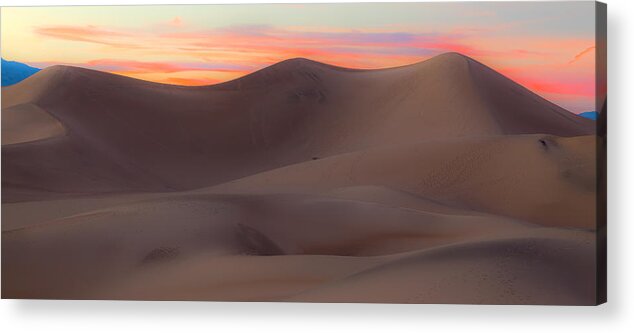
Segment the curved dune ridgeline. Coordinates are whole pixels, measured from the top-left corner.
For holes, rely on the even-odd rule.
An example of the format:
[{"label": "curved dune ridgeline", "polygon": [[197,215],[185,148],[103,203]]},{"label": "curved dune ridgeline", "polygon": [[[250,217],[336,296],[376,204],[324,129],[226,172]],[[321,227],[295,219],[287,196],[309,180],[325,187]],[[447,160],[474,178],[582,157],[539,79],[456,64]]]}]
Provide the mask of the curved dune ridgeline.
[{"label": "curved dune ridgeline", "polygon": [[284,61],[233,81],[210,86],[189,87],[158,84],[80,68],[53,66],[2,90],[3,297],[16,298],[70,298],[323,301],[340,302],[595,304],[596,163],[595,122],[564,110],[473,59],[450,52],[409,66],[376,70],[346,69],[299,58]]}]

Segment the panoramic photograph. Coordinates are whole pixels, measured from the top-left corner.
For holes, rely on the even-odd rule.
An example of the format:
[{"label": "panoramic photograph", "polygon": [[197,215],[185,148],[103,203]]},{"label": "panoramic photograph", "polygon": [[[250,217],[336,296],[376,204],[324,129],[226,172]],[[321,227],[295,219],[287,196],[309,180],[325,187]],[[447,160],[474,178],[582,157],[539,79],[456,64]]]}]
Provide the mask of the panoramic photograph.
[{"label": "panoramic photograph", "polygon": [[605,152],[607,111],[605,5],[595,2],[477,2],[8,7],[1,7],[2,299],[69,299],[464,304],[596,305],[606,301],[605,256]]}]

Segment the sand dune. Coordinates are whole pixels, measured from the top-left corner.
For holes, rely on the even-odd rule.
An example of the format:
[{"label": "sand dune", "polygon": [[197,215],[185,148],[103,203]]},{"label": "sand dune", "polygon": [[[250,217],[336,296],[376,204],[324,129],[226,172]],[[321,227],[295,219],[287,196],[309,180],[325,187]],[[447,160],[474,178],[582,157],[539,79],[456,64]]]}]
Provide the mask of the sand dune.
[{"label": "sand dune", "polygon": [[[3,293],[23,297],[64,298],[103,298],[198,299],[238,299],[247,300],[292,298],[301,300],[303,291],[326,285],[366,270],[375,271],[378,264],[398,263],[408,252],[466,243],[485,248],[486,255],[472,261],[473,265],[485,264],[479,274],[484,274],[498,259],[509,265],[525,265],[524,251],[542,251],[541,246],[513,245],[515,241],[506,241],[509,251],[516,248],[517,254],[488,249],[490,244],[505,239],[518,239],[528,242],[552,242],[541,238],[555,237],[554,243],[569,249],[577,244],[588,251],[592,250],[592,232],[544,228],[505,218],[456,210],[455,214],[444,214],[323,196],[292,194],[276,195],[190,195],[141,201],[92,211],[3,232],[3,258],[12,258],[5,262],[3,272]],[[559,269],[588,278],[580,284],[591,282],[592,265],[566,261],[554,250]],[[443,269],[433,269],[434,274],[464,274],[464,259],[454,258],[457,262],[433,261]],[[541,284],[542,275],[536,274],[523,281],[522,293],[533,295],[530,282]],[[481,298],[481,302],[516,302],[519,298],[505,298],[499,290],[495,298]],[[403,297],[405,289],[398,289],[400,293],[383,301],[414,302]],[[465,289],[478,289],[479,275],[468,279]],[[395,286],[387,281],[379,290],[388,290],[370,297],[381,297]],[[586,302],[593,301],[589,293],[575,296]],[[330,301],[345,301],[345,294],[337,293]],[[490,274],[501,280],[502,273],[492,270]],[[252,266],[237,270],[231,266],[239,267],[251,262]],[[435,285],[415,288],[422,292]],[[552,302],[536,298],[530,302]],[[570,291],[562,291],[569,297],[575,297]],[[534,265],[544,264],[533,258]],[[312,290],[304,299],[311,300]],[[25,241],[32,245],[24,248]],[[559,284],[548,288],[561,288]]]},{"label": "sand dune", "polygon": [[596,144],[595,123],[567,112],[474,60],[451,52],[414,65],[378,70],[351,70],[303,59],[290,59],[233,81],[201,88],[164,85],[78,68],[59,66],[50,67],[15,85],[2,90],[3,143],[2,150],[2,296],[12,298],[70,298],[360,302],[552,304],[595,304]]},{"label": "sand dune", "polygon": [[[411,66],[375,71],[350,71],[302,59],[285,61],[235,81],[208,87],[182,87],[156,84],[84,69],[59,66],[48,68],[16,85],[3,90],[3,107],[29,103],[39,106],[60,121],[67,130],[66,138],[49,142],[5,146],[3,168],[11,187],[6,189],[3,201],[19,201],[24,193],[40,189],[42,198],[56,197],[64,193],[150,191],[165,191],[191,189],[212,185],[290,164],[373,147],[447,138],[530,133],[540,133],[564,136],[593,134],[594,123],[557,107],[473,60],[457,54],[445,54]],[[42,170],[37,161],[46,156],[48,169]],[[513,112],[509,113],[507,101],[512,101]]]},{"label": "sand dune", "polygon": [[549,226],[595,228],[595,195],[596,181],[595,136],[564,138],[540,135],[521,135],[439,141],[425,141],[421,143],[380,148],[340,155],[290,166],[258,174],[211,188],[212,192],[235,192],[244,193],[285,191],[296,192],[321,192],[335,190],[343,186],[378,185],[400,190],[424,198],[431,198],[441,204],[512,217]]},{"label": "sand dune", "polygon": [[61,123],[54,118],[48,113],[40,108],[32,104],[22,104],[2,109],[2,140],[3,144],[13,144],[33,141],[47,139],[63,135],[65,131]]},{"label": "sand dune", "polygon": [[[278,256],[256,257],[244,256],[200,257],[176,263],[165,269],[150,268],[133,279],[114,285],[108,295],[114,298],[124,298],[200,300],[260,300],[338,302],[439,303],[512,304],[566,304],[593,305],[594,282],[588,273],[594,263],[579,257],[580,253],[592,257],[593,245],[584,242],[582,235],[541,235],[533,237],[525,234],[522,238],[459,244],[390,256],[367,257],[331,256]],[[158,271],[165,275],[153,279]],[[593,236],[586,234],[586,240]]]},{"label": "sand dune", "polygon": [[356,301],[369,302],[424,303],[521,304],[566,304],[589,305],[594,304],[595,280],[589,272],[594,269],[594,248],[591,235],[569,239],[565,237],[534,237],[527,233],[520,238],[468,243],[437,248],[408,255],[351,275],[327,285],[314,288],[290,297],[291,300],[322,302],[347,302]]}]

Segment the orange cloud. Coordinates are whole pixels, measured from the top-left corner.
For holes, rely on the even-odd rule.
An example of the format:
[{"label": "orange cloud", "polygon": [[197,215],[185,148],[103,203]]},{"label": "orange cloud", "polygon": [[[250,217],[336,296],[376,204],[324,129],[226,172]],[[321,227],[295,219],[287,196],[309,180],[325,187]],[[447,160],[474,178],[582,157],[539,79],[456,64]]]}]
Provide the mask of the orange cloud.
[{"label": "orange cloud", "polygon": [[169,77],[165,79],[158,82],[177,85],[190,86],[197,86],[208,85],[215,84],[221,81],[214,79],[199,79],[193,78],[173,77]]},{"label": "orange cloud", "polygon": [[126,33],[103,29],[92,25],[87,26],[56,26],[36,27],[34,30],[35,33],[42,36],[65,40],[86,42],[107,45],[117,47],[137,47],[134,45],[118,41],[122,37],[131,36]]},{"label": "orange cloud", "polygon": [[592,51],[595,50],[595,46],[591,46],[576,54],[574,58],[567,63],[570,64],[571,64],[577,61]]},{"label": "orange cloud", "polygon": [[132,60],[99,59],[97,60],[93,60],[86,62],[85,66],[108,69],[118,69],[119,72],[124,71],[129,73],[138,72],[146,72],[169,73],[188,71],[241,71],[241,69],[205,67],[202,64],[198,66],[194,65],[184,65],[176,63],[144,62]]},{"label": "orange cloud", "polygon": [[[288,58],[303,57],[339,66],[357,68],[379,68],[399,66],[421,61],[443,52],[454,51],[470,56],[500,71],[514,80],[543,95],[572,96],[590,96],[593,91],[594,68],[589,62],[577,60],[593,56],[592,38],[575,38],[527,35],[520,37],[497,34],[495,29],[474,27],[458,27],[444,32],[409,29],[397,26],[368,29],[347,29],[335,27],[314,27],[232,26],[201,31],[183,30],[183,20],[177,16],[145,32],[140,30],[125,32],[93,26],[48,26],[36,28],[36,32],[43,37],[92,43],[114,47],[124,57],[135,60],[98,59],[87,62],[84,66],[144,79],[175,84],[197,85],[231,79]],[[177,62],[162,62],[140,61],[135,59],[170,59],[181,59]],[[581,49],[574,59],[570,60],[570,54]],[[178,75],[165,76],[176,71]]]}]

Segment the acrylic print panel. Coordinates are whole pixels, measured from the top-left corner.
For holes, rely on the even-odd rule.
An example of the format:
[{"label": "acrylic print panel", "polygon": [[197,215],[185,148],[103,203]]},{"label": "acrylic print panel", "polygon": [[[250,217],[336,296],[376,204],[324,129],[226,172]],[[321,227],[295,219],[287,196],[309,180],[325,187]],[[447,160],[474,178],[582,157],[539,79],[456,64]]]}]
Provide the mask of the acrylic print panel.
[{"label": "acrylic print panel", "polygon": [[605,233],[606,5],[592,2],[440,2],[432,3],[398,3],[64,7],[2,7],[2,298],[427,303],[594,305],[605,301]]}]

